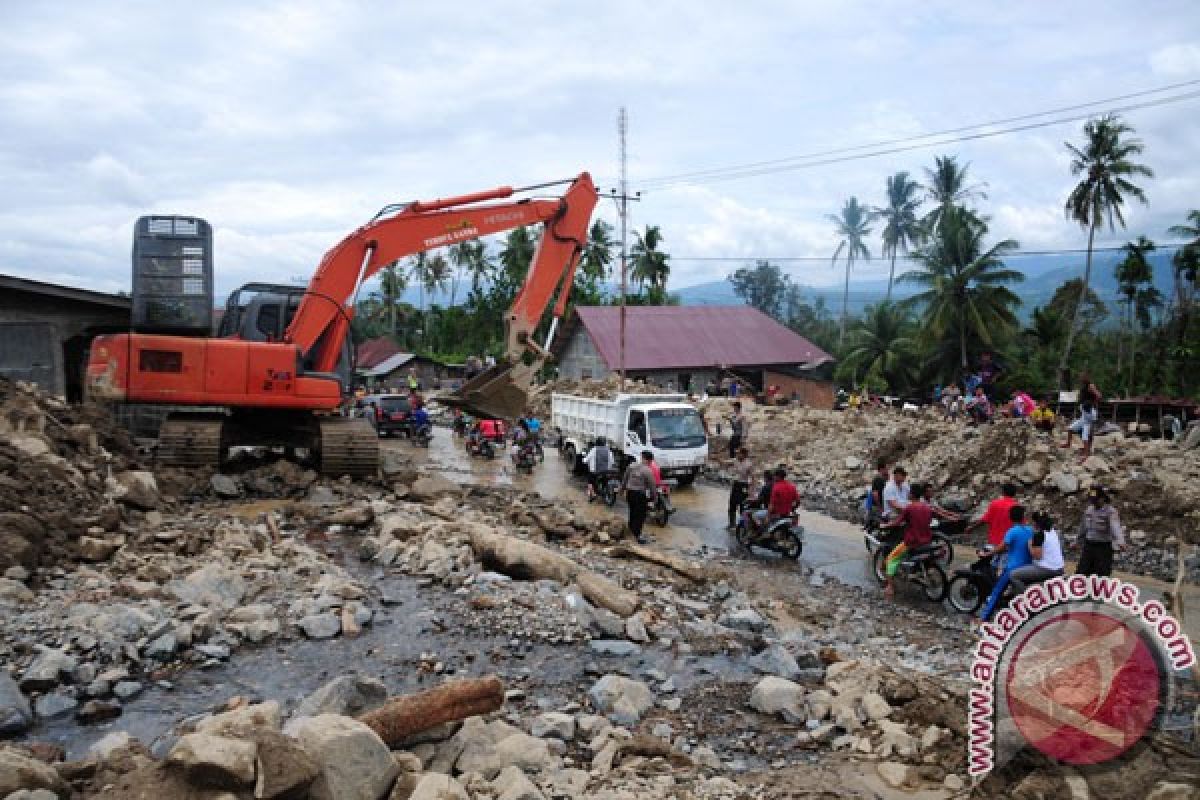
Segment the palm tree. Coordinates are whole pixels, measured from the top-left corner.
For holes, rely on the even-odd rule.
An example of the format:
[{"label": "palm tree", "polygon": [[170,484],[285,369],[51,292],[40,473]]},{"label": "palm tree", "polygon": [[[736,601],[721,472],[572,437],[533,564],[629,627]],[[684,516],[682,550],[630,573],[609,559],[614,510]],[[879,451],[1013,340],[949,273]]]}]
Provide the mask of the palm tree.
[{"label": "palm tree", "polygon": [[652,304],[665,301],[667,281],[670,273],[669,255],[659,249],[663,240],[659,226],[647,225],[644,233],[634,232],[635,240],[631,250],[632,262],[631,275],[638,284],[639,290],[646,285],[650,288],[648,294]]},{"label": "palm tree", "polygon": [[857,371],[861,368],[864,375],[877,374],[886,381],[890,390],[899,391],[902,387],[915,344],[909,333],[911,318],[907,309],[886,301],[867,308],[863,318],[851,332],[849,345],[851,349],[844,357],[844,362]]},{"label": "palm tree", "polygon": [[968,201],[978,198],[985,200],[987,196],[982,190],[987,184],[968,184],[967,176],[969,164],[959,165],[955,156],[940,156],[935,158],[934,169],[925,169],[927,183],[924,187],[926,195],[925,199],[933,203],[933,207],[921,221],[922,231],[927,236],[931,236],[933,230],[940,222],[943,213],[948,209],[955,206],[965,208]]},{"label": "palm tree", "polygon": [[1180,318],[1177,347],[1182,347],[1188,331],[1191,306],[1198,284],[1200,269],[1200,210],[1191,210],[1187,216],[1188,224],[1171,226],[1168,230],[1169,234],[1190,238],[1189,242],[1177,251],[1173,259],[1175,290],[1174,302]]},{"label": "palm tree", "polygon": [[380,284],[380,297],[383,308],[387,315],[389,332],[394,339],[397,333],[396,314],[397,306],[401,301],[404,292],[407,287],[407,279],[403,271],[397,269],[397,264],[393,263],[383,269]]},{"label": "palm tree", "polygon": [[903,170],[887,178],[887,206],[873,208],[872,217],[885,221],[882,232],[882,254],[886,257],[890,257],[890,266],[886,302],[890,303],[894,277],[895,263],[898,251],[908,252],[917,242],[920,237],[921,227],[916,215],[920,200],[918,196],[921,186],[909,178],[909,174]]},{"label": "palm tree", "polygon": [[844,249],[846,256],[846,266],[842,313],[839,335],[839,348],[844,343],[848,312],[848,289],[850,275],[854,262],[860,258],[869,259],[870,254],[865,242],[871,231],[869,226],[871,215],[867,208],[859,203],[856,197],[852,196],[845,203],[840,215],[827,215],[828,219],[834,223],[841,240],[832,258],[832,264],[835,266]]},{"label": "palm tree", "polygon": [[[1147,259],[1147,254],[1155,250],[1155,244],[1144,236],[1139,236],[1136,241],[1126,243],[1122,249],[1126,255],[1123,261],[1116,266],[1115,271],[1119,294],[1124,298],[1126,305],[1126,313],[1122,323],[1126,330],[1129,342],[1129,379],[1126,392],[1132,394],[1135,354],[1134,315],[1139,293],[1143,285],[1153,282],[1153,270]],[[1122,372],[1123,349],[1118,345],[1118,356],[1117,371],[1118,377]],[[1143,303],[1148,302],[1148,298],[1143,298]]]},{"label": "palm tree", "polygon": [[449,248],[450,260],[455,267],[453,277],[451,281],[451,293],[449,306],[454,307],[456,300],[458,287],[463,273],[468,271],[472,277],[472,288],[478,288],[479,278],[476,265],[484,258],[485,246],[482,241],[476,239],[464,241]]},{"label": "palm tree", "polygon": [[1018,248],[1018,242],[1007,239],[985,249],[984,244],[987,226],[967,209],[952,206],[944,210],[930,240],[917,254],[922,267],[903,273],[898,280],[921,287],[925,290],[904,302],[908,305],[923,307],[927,334],[935,339],[957,338],[958,369],[965,372],[968,367],[968,341],[977,341],[990,348],[995,348],[1002,335],[1017,329],[1018,321],[1013,311],[1020,303],[1020,298],[1007,287],[1024,279],[1022,272],[1005,268],[1002,257]]},{"label": "palm tree", "polygon": [[[1064,144],[1072,154],[1071,174],[1084,177],[1070,194],[1065,205],[1065,215],[1089,231],[1081,300],[1086,296],[1090,281],[1094,237],[1097,226],[1106,218],[1110,230],[1115,230],[1115,222],[1126,227],[1122,209],[1126,194],[1146,204],[1145,193],[1129,179],[1135,176],[1153,177],[1153,170],[1130,159],[1142,153],[1144,148],[1141,140],[1126,136],[1133,133],[1133,128],[1122,122],[1117,115],[1108,114],[1084,124],[1085,141],[1081,149],[1068,142]],[[1077,303],[1067,331],[1067,338],[1058,368],[1060,388],[1065,381],[1067,367],[1077,331],[1080,303]]]}]

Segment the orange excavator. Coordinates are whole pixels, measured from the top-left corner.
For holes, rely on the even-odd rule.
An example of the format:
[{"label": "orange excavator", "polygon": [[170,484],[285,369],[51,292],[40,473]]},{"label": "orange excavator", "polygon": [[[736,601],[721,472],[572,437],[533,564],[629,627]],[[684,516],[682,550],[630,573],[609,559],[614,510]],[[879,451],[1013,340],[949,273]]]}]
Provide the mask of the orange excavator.
[{"label": "orange excavator", "polygon": [[[548,356],[547,350],[566,305],[598,195],[589,174],[580,173],[560,197],[497,201],[556,184],[499,188],[451,198],[389,206],[326,253],[306,289],[252,283],[231,295],[217,338],[134,332],[96,337],[90,350],[86,381],[90,397],[115,402],[193,407],[170,413],[159,430],[159,463],[182,466],[218,466],[231,446],[265,446],[303,449],[317,460],[324,474],[374,474],[378,463],[378,439],[367,421],[339,415],[353,385],[349,339],[355,297],[365,280],[406,256],[526,225],[545,224],[529,270],[505,319],[505,353],[494,367],[475,377],[444,401],[480,415],[512,419],[524,410],[534,374]],[[532,336],[557,289],[558,297],[545,347],[537,344]]]}]

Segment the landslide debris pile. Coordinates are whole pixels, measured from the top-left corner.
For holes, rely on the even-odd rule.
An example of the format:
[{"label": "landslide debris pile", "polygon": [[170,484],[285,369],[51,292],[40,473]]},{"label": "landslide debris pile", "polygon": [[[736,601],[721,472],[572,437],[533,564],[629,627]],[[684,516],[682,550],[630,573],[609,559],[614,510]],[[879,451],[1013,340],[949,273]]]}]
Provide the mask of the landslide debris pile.
[{"label": "landslide debris pile", "polygon": [[[755,461],[765,467],[784,463],[802,486],[810,506],[851,519],[858,519],[858,508],[871,480],[875,459],[882,457],[906,467],[911,481],[931,482],[941,502],[955,501],[974,511],[999,494],[1001,484],[1012,479],[1018,486],[1023,504],[1051,512],[1068,545],[1072,545],[1089,486],[1101,484],[1117,491],[1115,503],[1133,545],[1118,561],[1118,567],[1174,579],[1181,543],[1190,580],[1200,580],[1200,557],[1195,549],[1200,543],[1200,449],[1186,449],[1175,443],[1114,432],[1097,437],[1093,455],[1081,463],[1078,439],[1070,451],[1059,447],[1066,435],[1039,432],[1021,420],[1003,420],[977,427],[943,420],[929,409],[917,416],[890,409],[873,409],[857,413],[790,407],[757,407],[749,403],[750,445]],[[716,418],[732,413],[727,399],[710,401],[710,430]],[[724,438],[714,439],[714,455],[725,464]]]},{"label": "landslide debris pile", "polygon": [[159,501],[153,474],[140,469],[129,437],[98,409],[71,406],[37,390],[33,385],[0,378],[0,572],[10,568],[33,569],[42,561],[56,562],[74,556],[84,536],[103,536],[118,529],[125,509],[153,510]]},{"label": "landslide debris pile", "polygon": [[[619,378],[614,376],[600,380],[561,380],[548,383],[533,389],[530,394],[530,408],[539,419],[549,420],[551,412],[551,399],[553,394],[566,394],[601,399],[611,400],[622,392]],[[661,394],[668,393],[666,389],[638,380],[626,380],[626,387],[623,391],[627,394]]]}]

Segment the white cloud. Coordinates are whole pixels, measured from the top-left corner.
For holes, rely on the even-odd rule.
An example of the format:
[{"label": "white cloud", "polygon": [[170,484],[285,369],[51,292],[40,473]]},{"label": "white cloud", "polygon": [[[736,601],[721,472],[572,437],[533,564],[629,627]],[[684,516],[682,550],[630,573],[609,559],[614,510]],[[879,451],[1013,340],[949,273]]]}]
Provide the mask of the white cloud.
[{"label": "white cloud", "polygon": [[1182,43],[1168,46],[1152,52],[1149,59],[1151,68],[1155,73],[1168,76],[1194,76],[1200,73],[1200,44],[1194,43]]}]

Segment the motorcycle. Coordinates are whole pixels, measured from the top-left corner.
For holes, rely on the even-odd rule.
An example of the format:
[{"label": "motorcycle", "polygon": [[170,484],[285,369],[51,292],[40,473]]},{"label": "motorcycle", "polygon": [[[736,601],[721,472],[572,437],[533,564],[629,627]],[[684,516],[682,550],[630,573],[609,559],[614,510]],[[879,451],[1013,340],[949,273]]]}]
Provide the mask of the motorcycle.
[{"label": "motorcycle", "polygon": [[951,606],[956,610],[965,614],[972,614],[978,611],[994,589],[997,579],[995,565],[995,555],[993,546],[987,545],[976,552],[979,558],[967,568],[955,570],[954,575],[948,586],[947,593]]},{"label": "motorcycle", "polygon": [[661,527],[665,527],[668,524],[670,516],[676,511],[670,499],[670,484],[665,484],[657,488],[656,494],[651,511],[651,517],[655,523]]},{"label": "motorcycle", "polygon": [[760,530],[758,525],[753,519],[751,510],[743,503],[735,530],[735,539],[750,552],[754,546],[775,551],[787,558],[798,560],[803,550],[804,527],[799,524],[797,516],[793,514],[780,518],[768,524],[765,530]]},{"label": "motorcycle", "polygon": [[428,423],[415,425],[409,436],[411,442],[415,445],[428,448],[432,439],[432,426]]},{"label": "motorcycle", "polygon": [[[933,542],[903,555],[895,576],[919,587],[930,602],[939,602],[945,598],[947,591],[947,577],[940,564],[940,548]],[[897,529],[878,527],[875,532],[867,532],[868,549],[871,554],[873,572],[880,585],[887,584],[886,558],[903,538],[902,532]]]},{"label": "motorcycle", "polygon": [[455,436],[462,437],[466,435],[468,428],[466,418],[462,416],[456,416],[452,423],[452,430]]},{"label": "motorcycle", "polygon": [[[929,546],[936,551],[938,564],[942,567],[943,571],[950,566],[953,560],[954,550],[950,537],[961,534],[965,529],[967,523],[966,519],[955,522],[951,522],[935,517],[931,523],[933,538]],[[878,515],[869,514],[864,521],[864,543],[868,553],[873,552],[881,537],[882,522]],[[900,540],[897,535],[896,544]]]},{"label": "motorcycle", "polygon": [[518,448],[513,457],[514,463],[517,470],[531,475],[537,462],[536,450],[532,443],[525,443]]},{"label": "motorcycle", "polygon": [[466,452],[471,456],[481,456],[491,460],[495,457],[495,448],[490,440],[481,436],[468,436],[465,444]]},{"label": "motorcycle", "polygon": [[617,475],[616,471],[608,471],[603,476],[599,482],[599,496],[606,505],[610,507],[614,506],[620,493],[620,481]]}]

